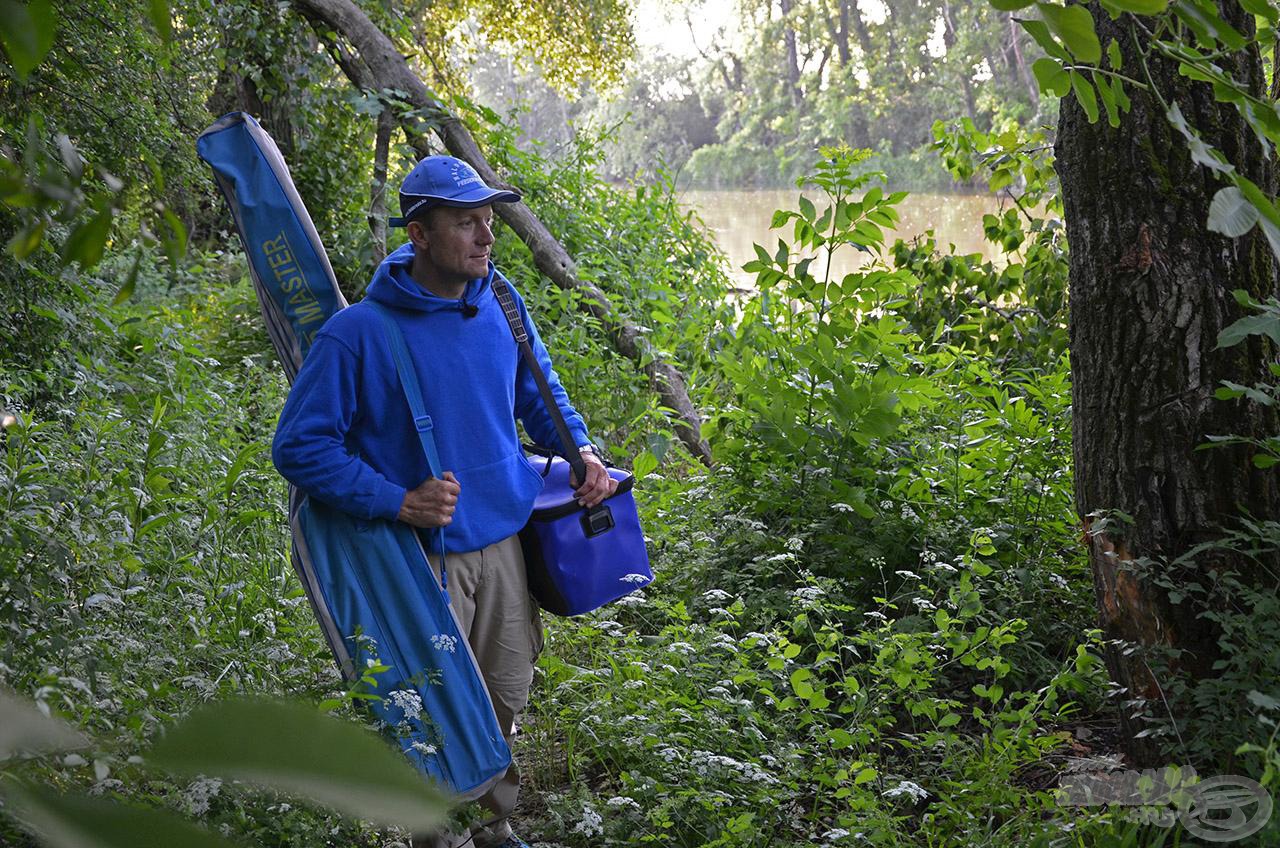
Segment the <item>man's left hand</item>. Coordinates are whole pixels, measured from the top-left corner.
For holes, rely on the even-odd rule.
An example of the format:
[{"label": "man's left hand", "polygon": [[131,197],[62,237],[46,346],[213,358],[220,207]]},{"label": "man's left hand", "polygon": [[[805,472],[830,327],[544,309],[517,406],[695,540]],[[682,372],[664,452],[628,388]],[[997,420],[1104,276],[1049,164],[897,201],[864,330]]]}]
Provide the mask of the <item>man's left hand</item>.
[{"label": "man's left hand", "polygon": [[589,508],[595,506],[614,493],[617,488],[617,481],[610,476],[601,459],[589,450],[579,452],[585,465],[586,482],[579,487],[576,475],[571,473],[571,483],[576,486],[575,495],[582,506]]}]

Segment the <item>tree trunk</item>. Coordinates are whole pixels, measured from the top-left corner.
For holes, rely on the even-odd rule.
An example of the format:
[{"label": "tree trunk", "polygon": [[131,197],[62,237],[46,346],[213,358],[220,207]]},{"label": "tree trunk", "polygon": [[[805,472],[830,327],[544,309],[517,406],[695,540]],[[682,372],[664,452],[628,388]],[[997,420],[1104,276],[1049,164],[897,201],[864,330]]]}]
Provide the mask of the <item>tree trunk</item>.
[{"label": "tree trunk", "polygon": [[[1156,765],[1161,755],[1153,739],[1140,737],[1144,706],[1179,721],[1192,714],[1193,705],[1168,697],[1166,672],[1193,681],[1212,677],[1220,651],[1217,634],[1192,596],[1172,596],[1158,581],[1227,568],[1260,585],[1267,565],[1219,550],[1198,556],[1188,571],[1173,572],[1168,564],[1234,521],[1243,509],[1261,518],[1280,515],[1277,474],[1253,468],[1247,447],[1195,450],[1213,434],[1265,435],[1276,432],[1276,416],[1258,405],[1215,400],[1214,392],[1222,379],[1248,383],[1265,379],[1267,359],[1275,352],[1257,338],[1235,348],[1215,349],[1219,330],[1242,315],[1230,292],[1243,288],[1259,299],[1277,293],[1276,264],[1258,230],[1234,241],[1206,230],[1208,205],[1220,185],[1209,170],[1193,163],[1183,137],[1170,126],[1158,101],[1130,86],[1133,109],[1115,130],[1104,119],[1090,125],[1075,97],[1063,98],[1056,151],[1070,250],[1070,319],[1076,507],[1083,522],[1111,675],[1127,692],[1121,719],[1127,753],[1138,766]],[[1174,64],[1150,57],[1151,76],[1167,101],[1178,103],[1190,124],[1269,194],[1274,191],[1273,165],[1234,108],[1215,102],[1209,87],[1180,77]],[[1103,45],[1115,38],[1122,47],[1126,69],[1140,67],[1125,16],[1115,22],[1094,3],[1090,7]],[[1223,57],[1224,70],[1259,93],[1266,92],[1257,50]],[[1253,20],[1233,3],[1222,3],[1224,17],[1243,32],[1253,32]],[[1162,664],[1158,658],[1172,651],[1174,659]]]},{"label": "tree trunk", "polygon": [[389,145],[395,121],[390,107],[385,104],[379,114],[375,143],[375,153],[368,222],[370,227],[372,240],[372,257],[375,264],[380,264],[387,255],[386,235],[387,227],[387,178]]},{"label": "tree trunk", "polygon": [[800,70],[799,65],[796,33],[792,21],[793,0],[780,0],[781,20],[783,28],[783,38],[785,51],[786,75],[788,94],[793,105],[797,105],[801,102],[800,81]]},{"label": "tree trunk", "polygon": [[[307,16],[314,16],[348,40],[359,55],[360,62],[346,62],[341,66],[355,85],[377,90],[393,89],[405,92],[405,98],[425,119],[409,119],[401,124],[407,138],[422,156],[427,153],[425,132],[435,131],[451,154],[471,164],[490,187],[507,187],[487,161],[467,127],[440,104],[412,70],[393,43],[352,0],[297,0],[295,5]],[[675,411],[677,434],[695,457],[709,466],[712,460],[709,445],[700,437],[701,415],[690,400],[682,373],[658,354],[641,329],[618,315],[601,289],[577,277],[573,259],[525,203],[495,204],[495,211],[530,248],[537,268],[560,288],[581,293],[584,308],[602,322],[616,350],[640,365],[665,405]]]}]

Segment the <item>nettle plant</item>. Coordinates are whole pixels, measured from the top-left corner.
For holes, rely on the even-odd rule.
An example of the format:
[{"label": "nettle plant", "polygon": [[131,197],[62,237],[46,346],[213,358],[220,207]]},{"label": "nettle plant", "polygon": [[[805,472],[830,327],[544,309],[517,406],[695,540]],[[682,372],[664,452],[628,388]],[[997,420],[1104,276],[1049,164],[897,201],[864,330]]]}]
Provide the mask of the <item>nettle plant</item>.
[{"label": "nettle plant", "polygon": [[[888,271],[876,262],[884,247],[884,228],[894,228],[905,191],[886,195],[879,186],[866,187],[884,175],[878,172],[853,173],[871,153],[843,148],[821,148],[822,159],[815,172],[798,183],[821,193],[822,208],[803,195],[796,210],[776,210],[771,227],[792,226],[792,243],[780,238],[773,254],[756,244],[757,257],[743,268],[757,274],[756,294],[744,303],[733,341],[722,353],[721,365],[733,398],[708,426],[741,469],[795,479],[799,491],[820,477],[833,499],[868,519],[874,515],[863,476],[870,464],[859,460],[875,441],[897,432],[904,412],[920,408],[932,390],[929,382],[912,375],[912,355],[921,340],[894,311],[915,282],[908,271]],[[864,270],[833,278],[832,257],[836,251],[861,250],[873,262]]]}]

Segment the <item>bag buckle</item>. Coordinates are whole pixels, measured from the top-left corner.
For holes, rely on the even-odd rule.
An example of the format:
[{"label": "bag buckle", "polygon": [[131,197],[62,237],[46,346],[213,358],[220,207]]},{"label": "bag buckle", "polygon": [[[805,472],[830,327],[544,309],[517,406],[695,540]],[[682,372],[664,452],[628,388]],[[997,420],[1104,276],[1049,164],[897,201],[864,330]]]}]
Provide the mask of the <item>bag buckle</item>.
[{"label": "bag buckle", "polygon": [[613,528],[615,524],[611,510],[608,506],[601,504],[586,511],[582,517],[581,522],[585,535],[589,538],[602,534]]},{"label": "bag buckle", "polygon": [[418,432],[427,432],[433,430],[433,422],[430,416],[423,414],[425,415],[414,417],[414,424]]}]

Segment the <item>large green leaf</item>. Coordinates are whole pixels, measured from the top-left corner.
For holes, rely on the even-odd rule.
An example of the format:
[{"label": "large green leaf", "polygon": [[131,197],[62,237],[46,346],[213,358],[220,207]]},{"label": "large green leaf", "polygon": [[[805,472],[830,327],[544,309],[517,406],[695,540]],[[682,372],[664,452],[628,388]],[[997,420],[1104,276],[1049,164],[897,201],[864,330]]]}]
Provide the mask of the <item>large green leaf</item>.
[{"label": "large green leaf", "polygon": [[309,799],[355,817],[420,832],[433,829],[443,822],[449,804],[444,795],[432,786],[400,755],[374,734],[305,706],[269,701],[236,700],[210,705],[193,713],[166,734],[147,759],[169,771],[237,779]]},{"label": "large green leaf", "polygon": [[1215,194],[1210,205],[1207,225],[1209,229],[1232,238],[1241,236],[1248,232],[1257,224],[1259,213],[1257,209],[1236,186],[1229,186],[1221,189]]},{"label": "large green leaf", "polygon": [[1033,62],[1032,70],[1043,93],[1050,93],[1059,97],[1064,96],[1071,91],[1071,82],[1068,74],[1059,61],[1047,57],[1043,57]]},{"label": "large green leaf", "polygon": [[88,738],[64,722],[44,715],[30,702],[24,701],[5,691],[0,689],[0,761],[22,754],[33,755],[48,752],[84,747],[89,744]]},{"label": "large green leaf", "polygon": [[0,793],[5,796],[7,810],[38,834],[43,844],[55,848],[197,848],[234,848],[233,844],[202,829],[167,811],[139,808],[81,795],[61,795],[43,787],[21,785],[8,778],[0,786]]},{"label": "large green leaf", "polygon": [[1036,4],[1049,28],[1079,61],[1090,64],[1098,64],[1102,56],[1102,46],[1095,32],[1093,19],[1087,8],[1081,5],[1061,6],[1041,2]]},{"label": "large green leaf", "polygon": [[1275,314],[1263,313],[1263,314],[1247,316],[1234,322],[1219,333],[1217,348],[1227,348],[1239,343],[1251,335],[1265,335],[1280,345],[1280,319]]},{"label": "large green leaf", "polygon": [[53,46],[56,27],[56,19],[51,0],[32,0],[26,5],[13,0],[0,0],[0,41],[17,76],[23,80],[41,62]]},{"label": "large green leaf", "polygon": [[1169,5],[1169,0],[1105,0],[1105,4],[1115,8],[1119,11],[1142,15],[1157,15],[1163,13]]}]

